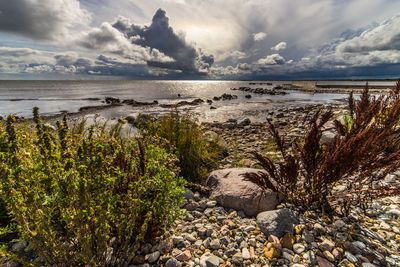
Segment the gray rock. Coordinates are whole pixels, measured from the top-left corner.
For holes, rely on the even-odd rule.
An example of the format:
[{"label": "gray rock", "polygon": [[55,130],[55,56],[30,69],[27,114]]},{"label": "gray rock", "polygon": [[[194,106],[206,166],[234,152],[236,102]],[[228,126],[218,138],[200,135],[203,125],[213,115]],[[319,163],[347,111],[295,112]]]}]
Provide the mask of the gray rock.
[{"label": "gray rock", "polygon": [[173,240],[173,244],[177,247],[180,248],[185,247],[184,238],[180,236],[175,236],[171,239]]},{"label": "gray rock", "polygon": [[170,252],[171,250],[172,252],[173,246],[173,241],[171,239],[168,239],[161,241],[158,246],[157,249],[161,254],[165,254]]},{"label": "gray rock", "polygon": [[220,247],[220,241],[219,239],[215,239],[210,242],[210,247],[215,250],[219,249]]},{"label": "gray rock", "polygon": [[352,244],[359,248],[361,251],[365,249],[366,247],[366,245],[360,241],[355,241],[353,242],[352,243]]},{"label": "gray rock", "polygon": [[250,258],[250,253],[248,249],[247,248],[243,248],[242,251],[242,256],[244,260],[249,260]]},{"label": "gray rock", "polygon": [[244,230],[246,232],[250,232],[255,230],[256,228],[254,226],[250,225],[251,226],[247,226]]},{"label": "gray rock", "polygon": [[154,252],[150,254],[149,254],[148,258],[148,262],[150,263],[154,263],[159,259],[160,255],[161,255],[159,251],[156,251]]},{"label": "gray rock", "polygon": [[186,217],[185,216],[184,220],[190,222],[194,220],[194,218],[189,212]]},{"label": "gray rock", "polygon": [[231,261],[234,265],[238,266],[242,266],[243,264],[243,258],[241,253],[237,253],[232,256],[232,261]]},{"label": "gray rock", "polygon": [[305,248],[305,246],[299,243],[297,243],[293,245],[293,251],[298,254],[302,254],[300,253],[304,252]]},{"label": "gray rock", "polygon": [[335,243],[327,239],[324,239],[323,242],[322,242],[318,245],[321,250],[324,251],[326,250],[327,251],[331,252],[335,247]]},{"label": "gray rock", "polygon": [[234,168],[230,169],[217,170],[211,173],[207,180],[207,184],[212,190],[210,196],[210,198],[217,201],[222,206],[229,209],[242,210],[249,216],[253,216],[262,211],[274,209],[277,204],[278,204],[279,200],[277,193],[270,191],[263,192],[258,186],[248,181],[244,181],[243,174],[248,173],[257,173],[262,171],[258,169],[242,168]]},{"label": "gray rock", "polygon": [[336,222],[335,220],[334,226],[339,229],[345,227],[346,226],[346,222],[345,224],[342,220],[337,220]]},{"label": "gray rock", "polygon": [[184,194],[185,199],[189,200],[194,199],[194,193],[189,189],[188,188]]},{"label": "gray rock", "polygon": [[312,233],[306,229],[303,232],[302,237],[307,243],[311,243],[314,242],[314,237]]},{"label": "gray rock", "polygon": [[227,246],[230,242],[230,237],[228,236],[223,236],[220,240],[220,244]]},{"label": "gray rock", "polygon": [[325,226],[324,228],[321,224],[317,223],[314,225],[314,228],[318,234],[324,234],[326,231]]},{"label": "gray rock", "polygon": [[23,240],[21,241],[19,241],[12,245],[12,251],[16,253],[20,253],[20,252],[24,251],[24,250],[27,246],[27,242]]},{"label": "gray rock", "polygon": [[189,201],[184,207],[185,209],[189,211],[193,211],[197,209],[198,207],[199,209],[199,204],[197,202]]},{"label": "gray rock", "polygon": [[165,267],[181,267],[182,265],[179,261],[174,258],[170,258],[165,264]]},{"label": "gray rock", "polygon": [[347,251],[345,251],[345,255],[346,257],[350,262],[354,263],[358,262],[358,260],[354,255]]},{"label": "gray rock", "polygon": [[293,233],[294,225],[299,223],[299,222],[292,210],[286,209],[272,210],[263,212],[257,215],[257,223],[261,230],[267,237],[272,234],[280,238],[286,233]]},{"label": "gray rock", "polygon": [[234,247],[232,248],[228,248],[225,252],[224,254],[229,257],[233,255],[237,252],[235,248]]},{"label": "gray rock", "polygon": [[345,242],[344,244],[344,248],[351,253],[355,254],[355,255],[363,253],[362,252],[362,250],[353,243],[349,242]]},{"label": "gray rock", "polygon": [[387,210],[387,215],[392,216],[390,217],[400,218],[400,210],[398,209],[392,209],[388,211]]},{"label": "gray rock", "polygon": [[220,264],[220,258],[216,256],[212,256],[208,257],[205,261],[206,265],[206,267],[218,267]]},{"label": "gray rock", "polygon": [[216,206],[217,202],[215,201],[210,201],[206,202],[206,204],[207,208],[212,208]]},{"label": "gray rock", "polygon": [[322,144],[327,143],[331,141],[332,141],[336,134],[334,130],[325,130],[327,131],[323,131],[321,138],[321,142]]}]

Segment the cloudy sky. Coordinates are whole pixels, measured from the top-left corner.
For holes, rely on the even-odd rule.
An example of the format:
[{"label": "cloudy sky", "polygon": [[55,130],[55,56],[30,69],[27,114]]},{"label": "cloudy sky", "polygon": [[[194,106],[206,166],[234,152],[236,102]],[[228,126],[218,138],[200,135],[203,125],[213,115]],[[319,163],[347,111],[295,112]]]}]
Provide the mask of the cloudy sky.
[{"label": "cloudy sky", "polygon": [[0,79],[308,79],[351,78],[387,78],[400,76],[400,0],[152,0],[0,0]]}]

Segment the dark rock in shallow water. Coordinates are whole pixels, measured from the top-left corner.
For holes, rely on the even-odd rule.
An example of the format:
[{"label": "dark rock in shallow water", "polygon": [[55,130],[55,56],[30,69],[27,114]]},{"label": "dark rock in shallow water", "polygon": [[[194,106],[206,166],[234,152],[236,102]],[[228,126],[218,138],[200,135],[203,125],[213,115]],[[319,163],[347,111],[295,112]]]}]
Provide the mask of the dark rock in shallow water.
[{"label": "dark rock in shallow water", "polygon": [[220,97],[224,100],[230,100],[237,99],[238,97],[237,95],[233,95],[225,93]]},{"label": "dark rock in shallow water", "polygon": [[247,126],[251,124],[251,120],[248,118],[245,119],[239,123],[239,126],[243,126],[241,127]]},{"label": "dark rock in shallow water", "polygon": [[198,105],[205,102],[203,100],[199,98],[194,100],[189,102],[190,101],[181,101],[177,103],[171,104],[161,104],[160,107],[167,108],[179,107],[184,106],[190,105],[191,106]]},{"label": "dark rock in shallow water", "polygon": [[130,100],[123,100],[122,102],[123,104],[127,104],[133,106],[142,106],[157,105],[159,101],[155,100],[152,102],[144,102],[136,101],[132,99]]},{"label": "dark rock in shallow water", "polygon": [[219,97],[215,96],[213,98],[214,101],[225,100],[231,100],[239,98],[237,97],[239,96],[235,95],[225,93]]},{"label": "dark rock in shallow water", "polygon": [[[258,94],[279,95],[286,95],[287,93],[287,92],[275,89],[261,88],[256,88],[244,87],[240,87],[238,88],[231,88],[231,90],[237,90],[241,91],[250,92]],[[280,89],[285,89],[281,87],[280,87]]]},{"label": "dark rock in shallow water", "polygon": [[105,100],[107,104],[113,104],[120,103],[120,99],[113,97],[106,97]]}]

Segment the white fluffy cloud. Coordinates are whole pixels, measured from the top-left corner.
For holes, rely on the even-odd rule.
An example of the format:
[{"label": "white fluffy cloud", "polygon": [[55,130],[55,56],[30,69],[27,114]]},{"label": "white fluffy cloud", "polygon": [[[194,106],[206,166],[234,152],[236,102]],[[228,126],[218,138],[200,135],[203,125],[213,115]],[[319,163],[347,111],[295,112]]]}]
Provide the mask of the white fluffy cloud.
[{"label": "white fluffy cloud", "polygon": [[281,42],[271,48],[271,50],[278,51],[286,49],[287,45],[287,43],[285,42]]},{"label": "white fluffy cloud", "polygon": [[266,38],[267,36],[267,34],[263,32],[260,32],[253,35],[254,42],[255,41],[260,41]]},{"label": "white fluffy cloud", "polygon": [[268,55],[267,57],[259,59],[257,62],[257,64],[264,65],[281,65],[285,63],[285,60],[281,55],[277,54],[271,54],[273,55]]}]

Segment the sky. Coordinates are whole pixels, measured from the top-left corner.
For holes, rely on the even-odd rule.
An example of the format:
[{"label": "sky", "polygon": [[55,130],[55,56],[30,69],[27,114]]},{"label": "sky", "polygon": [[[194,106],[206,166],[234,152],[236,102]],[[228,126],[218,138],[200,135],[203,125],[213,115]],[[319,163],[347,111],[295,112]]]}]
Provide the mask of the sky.
[{"label": "sky", "polygon": [[400,78],[400,0],[152,0],[0,0],[0,79],[222,79],[226,80],[317,79]]}]

